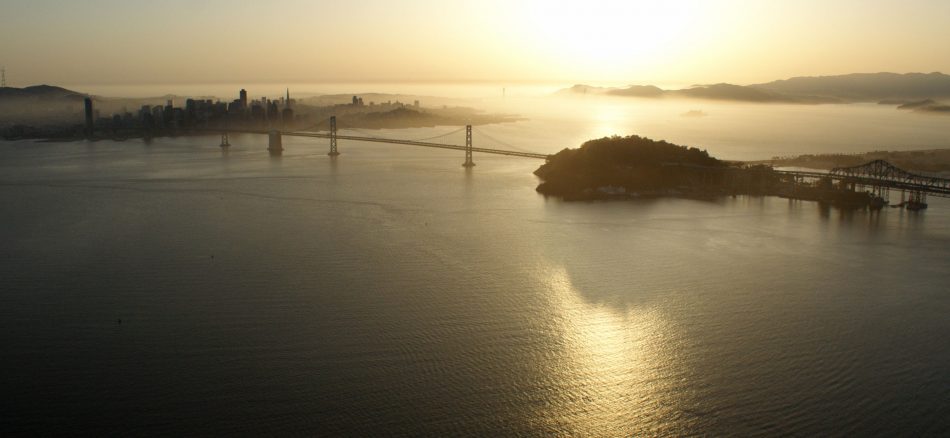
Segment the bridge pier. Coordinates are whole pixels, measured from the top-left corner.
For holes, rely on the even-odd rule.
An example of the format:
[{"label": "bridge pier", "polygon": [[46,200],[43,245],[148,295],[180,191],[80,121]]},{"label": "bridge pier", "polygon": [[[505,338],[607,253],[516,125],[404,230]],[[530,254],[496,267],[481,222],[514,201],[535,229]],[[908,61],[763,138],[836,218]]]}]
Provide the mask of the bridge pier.
[{"label": "bridge pier", "polygon": [[269,131],[269,143],[268,150],[271,156],[278,156],[282,155],[283,150],[282,143],[282,136],[280,131],[274,130]]},{"label": "bridge pier", "polygon": [[909,201],[905,203],[905,208],[912,211],[916,211],[924,209],[928,207],[926,200],[926,192],[914,190],[910,192]]},{"label": "bridge pier", "polygon": [[221,137],[221,142],[220,147],[222,148],[226,148],[230,147],[229,139],[228,134],[227,132],[222,132]]},{"label": "bridge pier", "polygon": [[330,150],[328,155],[332,157],[340,155],[338,151],[337,140],[337,131],[336,116],[330,116]]},{"label": "bridge pier", "polygon": [[472,133],[472,125],[466,125],[466,136],[465,161],[462,166],[468,168],[476,166],[472,159],[472,150],[473,146]]}]

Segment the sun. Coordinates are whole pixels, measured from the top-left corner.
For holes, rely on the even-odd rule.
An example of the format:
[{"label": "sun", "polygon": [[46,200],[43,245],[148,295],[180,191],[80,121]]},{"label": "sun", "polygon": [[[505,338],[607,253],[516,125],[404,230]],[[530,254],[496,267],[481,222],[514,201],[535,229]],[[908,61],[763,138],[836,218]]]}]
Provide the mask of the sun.
[{"label": "sun", "polygon": [[595,1],[580,3],[537,1],[518,2],[523,36],[548,62],[578,73],[593,72],[603,76],[629,75],[682,53],[697,37],[698,19],[707,9],[698,1]]}]

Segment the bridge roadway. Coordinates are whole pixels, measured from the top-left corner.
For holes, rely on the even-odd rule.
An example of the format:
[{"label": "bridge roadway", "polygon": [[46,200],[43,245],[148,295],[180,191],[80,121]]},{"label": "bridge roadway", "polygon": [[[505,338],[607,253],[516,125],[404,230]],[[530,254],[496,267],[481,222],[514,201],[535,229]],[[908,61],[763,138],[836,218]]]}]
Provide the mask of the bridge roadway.
[{"label": "bridge roadway", "polygon": [[[464,151],[468,148],[465,146],[409,140],[389,139],[369,137],[342,135],[337,134],[336,139],[383,143],[396,144],[447,149]],[[543,154],[489,148],[471,147],[473,152],[541,159],[546,159],[550,156]],[[303,132],[286,132],[281,135],[318,138],[323,138],[327,139],[331,138],[331,134]]]},{"label": "bridge roadway", "polygon": [[930,196],[950,198],[950,180],[942,178],[930,177],[920,177],[916,179],[886,179],[863,176],[850,175],[831,172],[787,171],[774,170],[779,174],[802,178],[829,178],[833,180],[844,181],[867,187],[884,187],[888,189],[925,193]]},{"label": "bridge roadway", "polygon": [[[923,193],[934,196],[950,198],[950,179],[919,175],[907,172],[882,161],[876,161],[867,164],[850,168],[835,169],[829,172],[790,171],[772,170],[776,173],[797,178],[828,178],[864,186],[877,187]],[[405,145],[463,151],[470,150],[467,146],[411,140],[393,139],[315,132],[298,131],[294,132],[280,132],[280,135],[328,139],[346,140]],[[550,155],[490,148],[471,147],[472,152],[549,160]],[[227,132],[261,134],[267,135],[271,131],[259,130],[227,130]],[[711,170],[722,170],[737,169],[734,167],[721,167],[707,169]],[[685,166],[677,163],[664,163],[664,165]],[[888,172],[886,176],[881,173],[882,169]]]},{"label": "bridge roadway", "polygon": [[[346,135],[338,135],[334,136],[339,140],[347,140],[406,145],[423,147],[436,148],[464,151],[468,148],[463,145],[458,145],[409,140],[391,139],[371,137]],[[478,147],[471,147],[472,152],[529,158],[542,159],[548,159],[549,155],[535,153]],[[295,131],[297,132],[281,132],[281,136],[291,136],[330,139],[333,135],[328,133]],[[226,132],[261,134],[267,135],[271,131],[259,130],[229,130]]]},{"label": "bridge roadway", "polygon": [[[877,160],[862,165],[843,168],[836,168],[828,172],[812,171],[798,171],[776,170],[769,168],[774,173],[795,178],[803,178],[818,179],[825,178],[867,187],[873,187],[907,191],[913,193],[923,193],[933,196],[950,198],[950,179],[931,176],[920,175],[905,171],[882,160]],[[668,167],[686,167],[717,172],[739,171],[746,169],[741,162],[731,162],[729,167],[720,167],[693,165],[678,163],[662,163]]]}]

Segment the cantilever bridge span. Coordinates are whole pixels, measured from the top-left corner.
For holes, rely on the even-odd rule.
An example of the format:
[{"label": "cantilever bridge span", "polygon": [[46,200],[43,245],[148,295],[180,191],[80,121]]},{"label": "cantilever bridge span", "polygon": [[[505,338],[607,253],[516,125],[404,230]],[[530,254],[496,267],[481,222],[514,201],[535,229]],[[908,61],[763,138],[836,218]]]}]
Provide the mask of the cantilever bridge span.
[{"label": "cantilever bridge span", "polygon": [[925,196],[950,197],[950,179],[933,176],[921,175],[903,170],[884,160],[876,160],[865,164],[856,166],[835,168],[828,172],[786,171],[775,171],[781,174],[790,176],[794,178],[825,179],[837,181],[853,186],[863,186],[871,188],[878,196],[886,197],[887,190],[900,190],[909,192],[914,196]]}]

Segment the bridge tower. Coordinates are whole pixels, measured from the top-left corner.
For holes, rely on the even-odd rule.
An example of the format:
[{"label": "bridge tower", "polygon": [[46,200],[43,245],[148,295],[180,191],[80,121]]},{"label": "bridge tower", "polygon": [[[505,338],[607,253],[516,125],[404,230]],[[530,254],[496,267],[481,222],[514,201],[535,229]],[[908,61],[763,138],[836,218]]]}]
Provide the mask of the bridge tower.
[{"label": "bridge tower", "polygon": [[229,142],[229,137],[227,132],[222,132],[221,137],[221,142],[220,147],[223,148],[227,148],[231,146]]},{"label": "bridge tower", "polygon": [[269,145],[268,150],[271,156],[278,156],[282,155],[283,150],[282,143],[282,139],[281,132],[276,130],[271,130],[269,133]]},{"label": "bridge tower", "polygon": [[468,168],[476,166],[472,159],[473,140],[472,139],[472,126],[467,124],[466,129],[465,161],[462,166]]},{"label": "bridge tower", "polygon": [[330,150],[328,154],[330,157],[339,155],[337,143],[337,131],[336,116],[330,116]]}]

